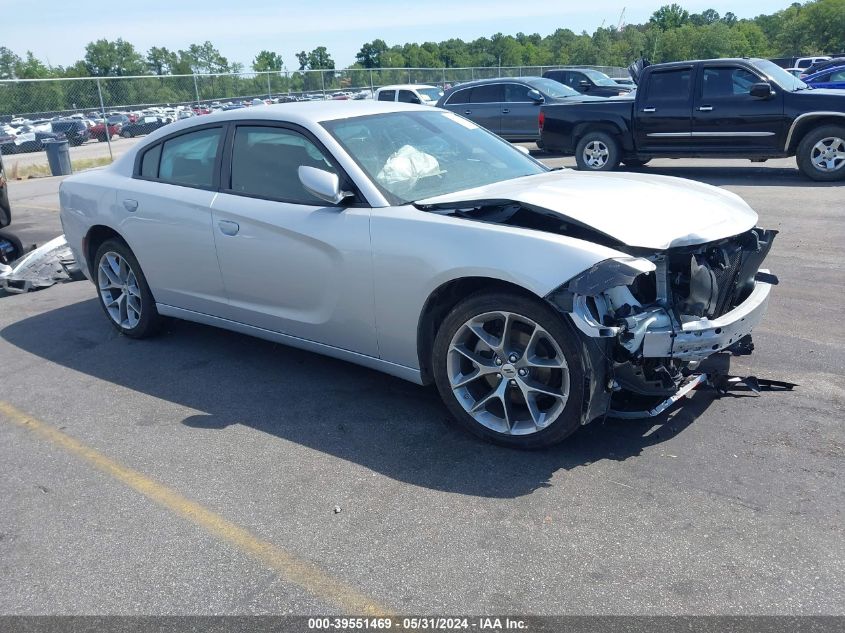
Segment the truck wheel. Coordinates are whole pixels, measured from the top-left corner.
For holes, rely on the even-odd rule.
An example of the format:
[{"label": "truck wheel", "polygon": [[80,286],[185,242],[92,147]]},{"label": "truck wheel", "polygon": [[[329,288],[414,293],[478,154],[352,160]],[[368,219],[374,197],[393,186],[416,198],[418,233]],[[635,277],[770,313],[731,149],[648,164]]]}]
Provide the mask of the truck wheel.
[{"label": "truck wheel", "polygon": [[804,176],[816,181],[835,181],[845,178],[845,127],[830,125],[813,130],[806,134],[799,144],[796,154],[796,158],[799,170]]},{"label": "truck wheel", "polygon": [[576,148],[575,156],[578,169],[588,171],[610,171],[615,169],[619,166],[621,158],[619,144],[615,138],[604,132],[587,132],[579,141]]}]

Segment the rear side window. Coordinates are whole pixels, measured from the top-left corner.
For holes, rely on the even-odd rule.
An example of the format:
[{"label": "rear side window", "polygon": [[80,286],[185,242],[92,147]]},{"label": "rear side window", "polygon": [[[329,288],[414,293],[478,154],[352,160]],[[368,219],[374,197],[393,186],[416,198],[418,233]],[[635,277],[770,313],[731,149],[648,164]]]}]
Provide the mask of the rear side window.
[{"label": "rear side window", "polygon": [[162,144],[156,144],[155,146],[147,150],[142,157],[140,175],[143,178],[153,179],[158,178],[158,169],[162,148]]},{"label": "rear side window", "polygon": [[835,71],[828,77],[823,81],[827,81],[840,82],[845,81],[845,69],[840,69],[842,70]]},{"label": "rear side window", "polygon": [[239,126],[236,131],[233,145],[230,190],[234,192],[300,204],[323,206],[327,204],[306,191],[299,180],[298,171],[299,166],[309,166],[336,174],[335,169],[316,145],[300,133],[282,128],[255,126]]},{"label": "rear side window", "polygon": [[386,90],[378,93],[378,101],[395,101],[395,94],[396,94],[395,90]]},{"label": "rear side window", "polygon": [[463,89],[455,92],[450,96],[447,102],[447,105],[460,104],[465,104],[469,102],[469,97],[472,89]]},{"label": "rear side window", "polygon": [[212,128],[184,134],[164,142],[161,152],[159,171],[159,178],[170,183],[184,185],[209,188],[213,186],[216,159],[221,140],[222,133],[220,128]]},{"label": "rear side window", "polygon": [[470,102],[473,104],[494,103],[503,102],[503,89],[502,84],[494,84],[479,85],[473,88]]},{"label": "rear side window", "polygon": [[648,85],[647,95],[648,101],[683,101],[689,99],[690,94],[692,69],[687,68],[656,72],[651,74]]},{"label": "rear side window", "polygon": [[398,101],[406,103],[418,103],[419,99],[416,94],[409,90],[400,90],[398,94]]}]

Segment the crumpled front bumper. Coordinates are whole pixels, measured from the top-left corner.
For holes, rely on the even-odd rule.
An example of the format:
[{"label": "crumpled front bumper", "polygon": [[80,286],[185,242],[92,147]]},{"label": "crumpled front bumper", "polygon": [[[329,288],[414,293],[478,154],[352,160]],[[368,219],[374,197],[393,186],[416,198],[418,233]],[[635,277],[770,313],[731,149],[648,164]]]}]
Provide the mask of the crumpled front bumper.
[{"label": "crumpled front bumper", "polygon": [[[772,284],[756,280],[754,289],[747,299],[734,309],[715,319],[703,319],[684,323],[681,330],[666,328],[647,330],[643,342],[643,356],[651,358],[672,358],[691,361],[702,360],[713,354],[729,347],[751,332],[754,327],[761,321],[766,311]],[[761,274],[770,272],[761,269]]]}]

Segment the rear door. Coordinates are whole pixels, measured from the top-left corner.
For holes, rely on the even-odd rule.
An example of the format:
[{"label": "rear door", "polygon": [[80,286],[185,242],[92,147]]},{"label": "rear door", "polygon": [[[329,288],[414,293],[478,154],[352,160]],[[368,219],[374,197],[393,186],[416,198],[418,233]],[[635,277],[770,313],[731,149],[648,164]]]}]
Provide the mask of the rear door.
[{"label": "rear door", "polygon": [[532,89],[528,85],[516,83],[503,83],[504,99],[501,110],[500,135],[506,139],[521,140],[535,140],[539,137],[538,116],[540,109],[540,103],[528,98],[528,92]]},{"label": "rear door", "polygon": [[692,88],[695,69],[694,65],[673,67],[648,73],[645,86],[639,86],[640,96],[636,99],[634,115],[636,145],[639,150],[666,153],[680,150],[690,144],[692,128]]},{"label": "rear door", "polygon": [[721,152],[774,151],[781,143],[785,127],[783,93],[776,85],[772,84],[774,94],[768,100],[750,96],[751,85],[768,80],[749,68],[738,64],[706,63],[702,65],[697,85],[693,114],[693,124],[692,131],[696,147],[706,151]]},{"label": "rear door", "polygon": [[491,83],[473,86],[468,102],[463,111],[459,109],[455,111],[474,121],[479,125],[497,134],[501,132],[501,113],[504,103],[504,91],[502,83]]},{"label": "rear door", "polygon": [[135,175],[118,192],[115,207],[121,219],[117,228],[134,252],[152,290],[156,302],[207,314],[228,317],[228,309],[212,233],[211,202],[215,198],[223,143],[223,126],[194,128],[153,145],[139,157]]}]

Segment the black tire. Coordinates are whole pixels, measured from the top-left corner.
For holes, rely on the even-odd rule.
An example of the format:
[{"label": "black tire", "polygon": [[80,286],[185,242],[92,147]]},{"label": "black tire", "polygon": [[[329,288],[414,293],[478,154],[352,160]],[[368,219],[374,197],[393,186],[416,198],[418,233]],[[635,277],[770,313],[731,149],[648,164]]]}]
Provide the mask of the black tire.
[{"label": "black tire", "polygon": [[[577,430],[581,424],[581,414],[583,371],[579,345],[575,335],[560,315],[538,300],[508,292],[485,293],[481,292],[468,297],[451,310],[442,323],[436,335],[432,352],[432,366],[435,382],[440,395],[458,425],[473,434],[495,444],[520,449],[539,449],[558,443]],[[498,311],[510,312],[532,320],[549,334],[559,347],[568,367],[568,399],[552,422],[540,430],[524,435],[511,435],[489,428],[471,416],[460,403],[450,384],[447,365],[450,346],[454,336],[470,319],[486,313]],[[481,384],[481,390],[488,388]]]},{"label": "black tire", "polygon": [[[129,337],[139,339],[151,336],[157,333],[161,326],[163,320],[157,311],[154,299],[138,262],[132,251],[124,241],[117,239],[108,239],[100,245],[95,256],[92,274],[95,285],[97,289],[99,303],[109,321],[117,331]],[[117,323],[110,313],[99,284],[100,276],[100,265],[106,255],[112,253],[116,253],[127,263],[137,282],[138,297],[140,298],[140,316],[136,324],[130,326]]]},{"label": "black tire", "polygon": [[809,131],[799,143],[796,153],[796,159],[799,171],[806,177],[812,180],[827,182],[840,180],[845,178],[845,161],[841,162],[838,166],[830,170],[824,170],[817,167],[813,162],[813,155],[816,151],[815,147],[818,143],[827,138],[838,139],[841,143],[840,147],[845,146],[845,127],[836,125],[828,125]]},{"label": "black tire", "polygon": [[630,168],[638,168],[643,167],[649,163],[650,159],[645,160],[633,159],[624,159],[622,162],[623,165]]},{"label": "black tire", "polygon": [[[588,131],[579,141],[576,147],[575,157],[578,169],[586,171],[612,171],[618,167],[621,161],[621,151],[617,139],[608,133],[596,131]],[[601,164],[594,164],[588,163],[584,153],[591,144],[596,144],[596,149],[601,150],[606,150],[607,154],[604,160]]]},{"label": "black tire", "polygon": [[131,132],[127,131],[122,131],[120,135],[121,137],[126,138],[131,138],[132,136]]},{"label": "black tire", "polygon": [[[0,263],[8,265],[23,256],[24,252],[23,244],[18,237],[10,233],[4,231],[0,231],[0,240],[6,243],[4,249],[0,249]],[[8,246],[10,243],[11,247],[11,251]]]}]

